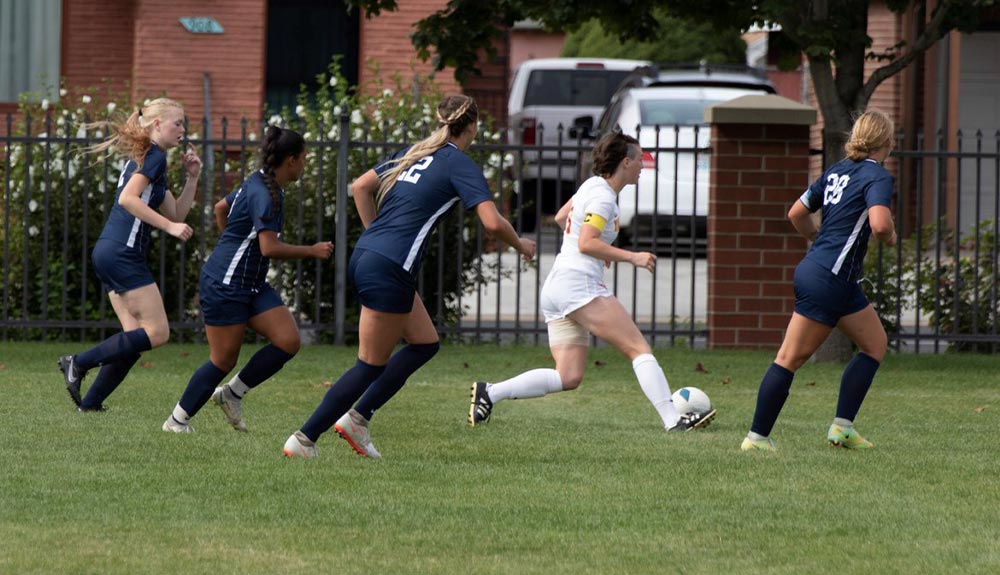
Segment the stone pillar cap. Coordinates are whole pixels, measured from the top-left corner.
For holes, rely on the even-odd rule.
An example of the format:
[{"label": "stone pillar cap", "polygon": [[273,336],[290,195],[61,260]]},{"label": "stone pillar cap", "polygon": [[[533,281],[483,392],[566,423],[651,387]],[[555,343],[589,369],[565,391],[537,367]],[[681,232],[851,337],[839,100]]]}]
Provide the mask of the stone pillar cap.
[{"label": "stone pillar cap", "polygon": [[781,96],[766,94],[767,95],[746,95],[706,108],[704,115],[705,121],[711,124],[763,124],[796,125],[810,126],[816,123],[817,117],[817,111],[810,106],[802,104]]}]

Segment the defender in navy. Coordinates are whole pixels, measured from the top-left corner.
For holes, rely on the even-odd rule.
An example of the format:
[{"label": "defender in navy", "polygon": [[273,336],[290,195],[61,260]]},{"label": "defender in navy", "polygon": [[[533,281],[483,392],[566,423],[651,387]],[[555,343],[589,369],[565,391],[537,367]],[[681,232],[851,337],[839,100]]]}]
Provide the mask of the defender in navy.
[{"label": "defender in navy", "polygon": [[[482,172],[464,152],[477,134],[478,110],[474,101],[465,95],[445,98],[436,109],[440,126],[431,136],[362,175],[352,185],[354,200],[366,229],[356,245],[349,264],[348,277],[361,304],[358,361],[328,391],[318,408],[301,429],[290,436],[282,449],[287,456],[316,457],[315,441],[336,422],[336,429],[360,455],[380,457],[370,440],[369,425],[373,412],[387,402],[405,383],[408,377],[437,353],[439,337],[432,322],[416,291],[416,280],[428,238],[437,221],[459,201],[465,209],[475,209],[487,231],[518,250],[527,260],[535,255],[535,242],[518,236],[510,224],[498,213]],[[395,354],[391,352],[402,337],[408,343]]]},{"label": "defender in navy", "polygon": [[[191,238],[193,231],[184,221],[192,205],[202,162],[191,147],[181,156],[187,178],[180,196],[176,198],[167,190],[166,169],[166,151],[179,145],[185,132],[183,108],[176,102],[165,97],[150,102],[122,120],[98,123],[110,128],[112,136],[87,151],[98,153],[113,149],[129,156],[119,178],[115,201],[92,253],[93,268],[101,280],[123,329],[89,350],[60,358],[58,363],[71,398],[81,411],[101,411],[103,402],[119,385],[144,351],[163,345],[169,338],[169,326],[162,298],[146,260],[153,227],[183,241]],[[100,365],[100,372],[84,398],[80,397],[81,383],[87,372]]]},{"label": "defender in navy", "polygon": [[[892,120],[879,111],[868,111],[857,119],[846,147],[847,158],[831,167],[811,185],[789,211],[789,219],[801,234],[814,242],[794,274],[795,309],[776,359],[762,379],[752,426],[740,449],[774,451],[776,447],[769,436],[788,394],[794,373],[819,347],[836,326],[856,344],[860,350],[844,369],[835,417],[828,431],[827,440],[831,445],[854,449],[867,449],[873,446],[854,429],[853,423],[887,349],[887,336],[876,313],[860,287],[862,265],[871,234],[892,247],[897,241],[891,210],[894,178],[881,166],[893,148],[894,128]],[[809,215],[822,209],[822,226],[818,231]]]},{"label": "defender in navy", "polygon": [[[260,152],[261,169],[248,177],[240,187],[218,202],[214,208],[217,225],[223,232],[216,247],[201,270],[199,292],[211,357],[192,376],[180,400],[162,426],[163,431],[192,432],[189,421],[210,398],[219,406],[235,430],[248,431],[243,418],[242,399],[248,392],[278,372],[299,350],[300,338],[297,326],[288,308],[266,280],[271,258],[282,259],[329,258],[333,250],[332,242],[323,241],[310,245],[289,245],[280,240],[283,225],[284,185],[299,179],[304,169],[305,143],[302,135],[271,125],[265,133]],[[267,339],[269,343],[252,356],[245,367],[225,385],[219,385],[236,364],[247,326]]]}]

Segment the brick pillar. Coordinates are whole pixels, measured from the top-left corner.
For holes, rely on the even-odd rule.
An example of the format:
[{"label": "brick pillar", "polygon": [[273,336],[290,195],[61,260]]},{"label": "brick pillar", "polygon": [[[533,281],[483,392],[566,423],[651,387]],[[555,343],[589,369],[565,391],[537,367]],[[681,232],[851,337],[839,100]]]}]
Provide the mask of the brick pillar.
[{"label": "brick pillar", "polygon": [[778,96],[744,96],[709,108],[705,118],[712,126],[712,145],[708,227],[708,348],[777,348],[794,307],[793,276],[795,267],[805,253],[807,244],[787,219],[787,211],[809,184],[809,158],[810,126],[816,122],[816,111],[812,108]]}]

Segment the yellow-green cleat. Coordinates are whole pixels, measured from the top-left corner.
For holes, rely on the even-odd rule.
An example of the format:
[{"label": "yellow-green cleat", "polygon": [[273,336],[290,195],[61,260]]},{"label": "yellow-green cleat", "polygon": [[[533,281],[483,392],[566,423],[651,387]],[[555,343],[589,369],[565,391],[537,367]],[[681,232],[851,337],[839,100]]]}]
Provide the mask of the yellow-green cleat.
[{"label": "yellow-green cleat", "polygon": [[753,440],[748,437],[745,437],[741,445],[741,451],[755,451],[776,452],[777,448],[773,441],[769,438],[761,440]]},{"label": "yellow-green cleat", "polygon": [[869,449],[873,448],[873,443],[865,439],[853,428],[845,428],[836,424],[832,424],[829,429],[827,439],[831,446],[838,447],[843,447],[849,449]]}]

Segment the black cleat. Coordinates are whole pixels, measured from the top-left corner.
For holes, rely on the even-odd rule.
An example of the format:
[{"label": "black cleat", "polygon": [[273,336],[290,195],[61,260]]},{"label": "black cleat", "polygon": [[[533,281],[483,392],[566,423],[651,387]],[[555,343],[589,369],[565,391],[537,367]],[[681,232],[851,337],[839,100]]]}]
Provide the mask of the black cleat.
[{"label": "black cleat", "polygon": [[58,359],[58,366],[64,377],[65,385],[70,396],[78,408],[82,402],[80,391],[83,375],[77,367],[75,363],[75,356],[69,355],[64,355]]},{"label": "black cleat", "polygon": [[77,408],[77,411],[86,413],[97,412],[106,412],[108,409],[104,404],[92,407],[85,407],[81,406]]},{"label": "black cleat", "polygon": [[487,383],[482,381],[473,383],[471,390],[471,401],[468,420],[470,426],[488,422],[493,405],[487,392]]},{"label": "black cleat", "polygon": [[696,429],[701,429],[707,427],[716,414],[716,410],[713,409],[705,413],[698,413],[694,412],[683,414],[675,425],[667,429],[668,432],[684,432]]}]

